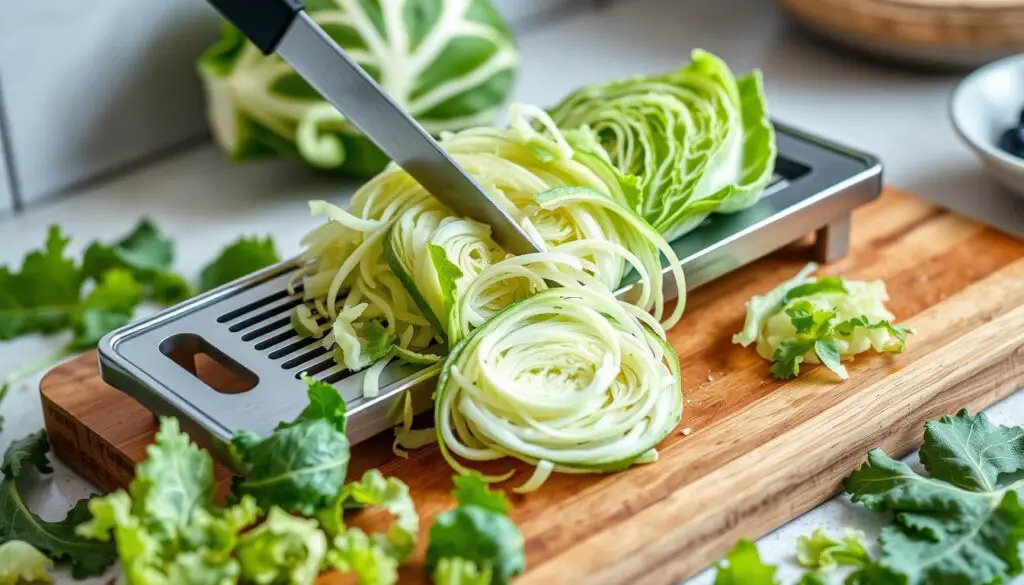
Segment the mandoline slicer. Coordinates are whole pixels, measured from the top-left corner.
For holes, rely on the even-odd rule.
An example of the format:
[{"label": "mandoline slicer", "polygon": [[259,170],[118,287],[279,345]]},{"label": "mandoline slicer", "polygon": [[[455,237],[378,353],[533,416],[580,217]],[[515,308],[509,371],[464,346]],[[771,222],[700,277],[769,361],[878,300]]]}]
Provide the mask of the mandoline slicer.
[{"label": "mandoline slicer", "polygon": [[[107,383],[134,398],[156,414],[176,416],[192,436],[218,451],[233,433],[244,428],[264,435],[281,421],[293,419],[307,403],[305,385],[298,379],[303,372],[334,385],[344,395],[349,411],[348,436],[356,444],[399,423],[406,393],[410,393],[415,412],[430,409],[434,379],[424,374],[421,366],[393,362],[382,372],[380,396],[368,399],[362,396],[362,374],[347,371],[315,340],[301,338],[290,329],[290,310],[301,303],[301,290],[290,296],[285,287],[300,264],[293,259],[262,270],[107,335],[98,346],[102,376]],[[671,243],[685,270],[687,286],[691,290],[747,264],[814,231],[816,235],[815,255],[819,261],[829,262],[846,255],[850,237],[850,214],[856,207],[879,197],[882,167],[874,157],[776,123],[779,153],[774,181],[757,205],[736,214],[711,216],[701,227]],[[632,285],[627,282],[617,294],[629,296]],[[667,297],[675,298],[676,290],[665,290]]]}]

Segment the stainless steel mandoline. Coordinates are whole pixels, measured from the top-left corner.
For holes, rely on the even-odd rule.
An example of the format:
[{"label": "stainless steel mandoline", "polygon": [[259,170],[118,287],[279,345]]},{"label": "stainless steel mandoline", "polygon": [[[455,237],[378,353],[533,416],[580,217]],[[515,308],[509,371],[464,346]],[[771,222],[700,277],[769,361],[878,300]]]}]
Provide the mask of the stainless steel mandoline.
[{"label": "stainless steel mandoline", "polygon": [[[285,287],[300,264],[293,259],[255,273],[107,335],[98,346],[102,376],[107,383],[138,400],[156,414],[177,416],[193,436],[217,450],[236,431],[244,429],[267,434],[279,421],[292,419],[306,404],[305,386],[298,378],[303,372],[334,385],[344,395],[350,415],[348,434],[354,444],[394,426],[400,419],[405,394],[410,392],[416,413],[429,409],[434,381],[422,375],[422,367],[392,362],[382,374],[380,396],[368,399],[361,395],[362,374],[345,371],[316,340],[300,338],[290,326],[290,310],[301,303],[301,290],[290,296]],[[779,153],[775,180],[760,203],[737,214],[712,216],[702,226],[671,244],[681,261],[691,290],[757,259],[809,233],[816,232],[816,259],[826,262],[843,256],[849,247],[850,211],[880,195],[882,166],[875,158],[777,123]],[[237,385],[215,389],[195,375],[197,358],[231,371]],[[627,282],[617,294],[627,298],[634,284]],[[678,291],[665,290],[671,298]]]}]

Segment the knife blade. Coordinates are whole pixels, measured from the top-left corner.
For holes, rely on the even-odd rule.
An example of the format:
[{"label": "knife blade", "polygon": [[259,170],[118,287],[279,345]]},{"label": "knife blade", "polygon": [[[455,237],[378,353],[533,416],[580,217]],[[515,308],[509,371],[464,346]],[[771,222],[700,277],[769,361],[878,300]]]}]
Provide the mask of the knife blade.
[{"label": "knife blade", "polygon": [[371,141],[437,199],[455,213],[489,225],[495,241],[507,251],[517,255],[540,251],[542,247],[459,165],[441,147],[412,116],[401,107],[309,17],[298,0],[209,0],[211,4],[235,25],[266,54],[277,52],[301,76]]}]

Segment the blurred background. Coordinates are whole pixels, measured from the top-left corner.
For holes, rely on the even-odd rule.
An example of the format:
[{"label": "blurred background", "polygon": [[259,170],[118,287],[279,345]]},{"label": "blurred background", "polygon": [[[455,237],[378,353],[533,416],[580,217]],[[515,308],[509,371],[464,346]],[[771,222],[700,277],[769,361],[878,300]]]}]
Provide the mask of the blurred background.
[{"label": "blurred background", "polygon": [[[770,109],[776,119],[878,154],[886,164],[886,181],[1011,231],[1024,231],[1024,204],[984,174],[981,165],[957,139],[947,113],[949,96],[956,82],[971,68],[1024,47],[1024,10],[1007,1],[951,2],[940,0],[494,0],[514,33],[522,55],[521,71],[510,97],[540,105],[552,105],[572,89],[592,81],[671,70],[688,60],[690,50],[699,46],[720,55],[738,73],[757,66],[764,70]],[[0,11],[0,218],[93,189],[96,185],[191,154],[191,162],[162,177],[171,181],[199,171],[214,179],[191,185],[191,189],[220,189],[215,169],[231,167],[222,150],[213,146],[196,59],[220,38],[218,17],[203,0],[100,0],[88,3],[56,0],[49,2],[4,2]],[[292,183],[335,181],[289,160],[272,173]],[[134,183],[137,213],[149,209],[148,197],[161,197],[161,187]],[[267,172],[261,163],[222,177],[234,183],[253,173],[262,181]],[[852,51],[838,41],[868,48]]]}]

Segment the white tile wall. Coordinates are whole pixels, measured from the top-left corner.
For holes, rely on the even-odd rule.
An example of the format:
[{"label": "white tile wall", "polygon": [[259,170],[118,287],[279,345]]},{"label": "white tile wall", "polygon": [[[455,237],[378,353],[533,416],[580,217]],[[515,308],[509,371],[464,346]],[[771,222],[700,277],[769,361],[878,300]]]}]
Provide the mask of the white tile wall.
[{"label": "white tile wall", "polygon": [[0,217],[9,214],[13,208],[14,204],[13,196],[10,192],[8,177],[5,160],[3,133],[3,129],[0,125]]},{"label": "white tile wall", "polygon": [[0,2],[0,69],[3,73],[8,121],[24,200],[29,203],[65,187],[203,133],[202,99],[193,69],[196,56],[217,37],[216,14],[201,0],[48,0],[44,2]]},{"label": "white tile wall", "polygon": [[[217,36],[218,17],[203,0],[49,0],[0,2],[0,68],[4,77],[11,143],[15,152],[22,201],[29,203],[43,199],[74,184],[117,169],[207,134],[202,95],[194,60]],[[592,0],[493,0],[515,29],[519,25],[532,30],[543,22],[546,14],[575,5],[586,7]]]}]

